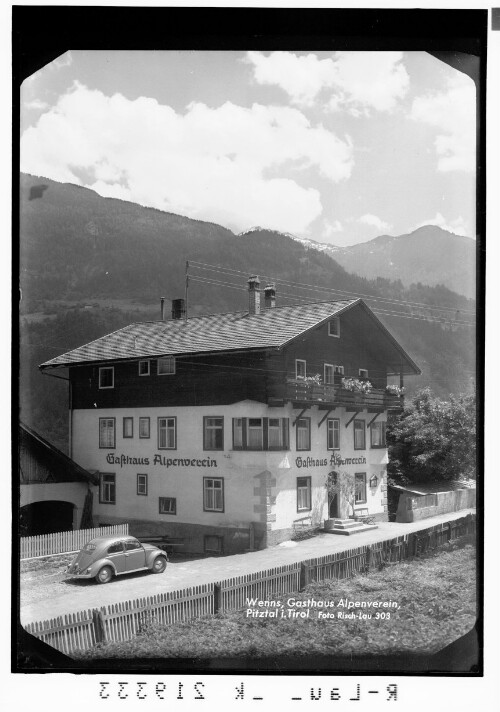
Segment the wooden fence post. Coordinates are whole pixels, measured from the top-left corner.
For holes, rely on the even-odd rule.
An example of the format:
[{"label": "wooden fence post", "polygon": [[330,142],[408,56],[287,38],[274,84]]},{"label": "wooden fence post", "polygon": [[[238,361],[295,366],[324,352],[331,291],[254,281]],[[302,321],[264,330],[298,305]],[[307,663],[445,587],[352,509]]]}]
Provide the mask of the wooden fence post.
[{"label": "wooden fence post", "polygon": [[102,610],[94,609],[92,611],[92,617],[94,632],[96,643],[107,643],[104,619]]},{"label": "wooden fence post", "polygon": [[213,593],[214,603],[214,614],[218,613],[221,607],[222,601],[222,589],[220,583],[214,583]]},{"label": "wooden fence post", "polygon": [[368,573],[370,569],[371,564],[372,546],[368,545],[366,549],[366,558],[365,569],[365,573]]},{"label": "wooden fence post", "polygon": [[301,562],[300,566],[299,587],[299,591],[303,591],[307,585],[308,583],[308,569],[307,565],[303,562]]}]

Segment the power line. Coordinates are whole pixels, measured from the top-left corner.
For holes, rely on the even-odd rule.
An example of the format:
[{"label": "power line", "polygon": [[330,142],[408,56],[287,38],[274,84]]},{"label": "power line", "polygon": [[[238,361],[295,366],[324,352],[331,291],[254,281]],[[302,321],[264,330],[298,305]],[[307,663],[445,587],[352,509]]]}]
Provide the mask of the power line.
[{"label": "power line", "polygon": [[[470,310],[464,309],[458,310],[454,307],[438,305],[430,305],[423,303],[400,300],[393,298],[334,289],[334,288],[282,279],[268,275],[258,270],[252,270],[255,274],[259,273],[264,277],[277,283],[297,288],[336,294],[361,298],[407,306],[423,307],[429,309],[451,311],[475,316],[475,312]],[[247,276],[248,272],[244,272],[233,268],[209,264],[190,260],[188,265],[201,269],[218,272],[225,274],[239,274]]]}]

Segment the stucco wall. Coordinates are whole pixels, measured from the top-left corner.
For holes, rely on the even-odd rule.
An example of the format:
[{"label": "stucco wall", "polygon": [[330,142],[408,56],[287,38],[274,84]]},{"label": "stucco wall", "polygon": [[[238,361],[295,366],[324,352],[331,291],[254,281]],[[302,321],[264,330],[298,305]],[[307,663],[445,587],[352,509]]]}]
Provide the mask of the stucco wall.
[{"label": "stucco wall", "polygon": [[[340,450],[333,452],[327,449],[326,420],[318,427],[326,412],[315,407],[305,412],[303,417],[311,417],[311,451],[297,451],[294,421],[300,413],[289,404],[285,407],[271,408],[253,401],[244,401],[228,406],[202,406],[195,408],[134,408],[79,410],[73,412],[72,458],[84,468],[116,474],[116,504],[101,504],[97,492],[94,501],[94,515],[102,522],[135,521],[141,529],[159,529],[174,536],[181,524],[190,541],[201,540],[193,534],[198,526],[223,530],[236,542],[240,538],[243,549],[245,534],[252,522],[261,537],[265,531],[271,543],[290,537],[294,520],[310,515],[319,526],[328,515],[326,483],[329,472],[366,472],[367,501],[359,506],[368,508],[370,513],[380,518],[387,518],[386,485],[387,450],[370,448],[370,431],[366,430],[366,450],[354,450],[353,422],[344,427],[354,413],[338,408],[329,415],[340,419]],[[288,417],[290,426],[290,450],[277,452],[232,450],[232,417]],[[203,450],[203,416],[224,416],[224,450],[208,452]],[[224,512],[207,512],[203,510],[203,477],[224,477]],[[177,450],[159,450],[157,446],[157,418],[175,416],[177,420]],[[99,450],[99,417],[116,417],[116,448]],[[297,511],[297,477],[311,477],[311,511]],[[173,515],[159,514],[159,497],[176,497],[178,511]],[[151,437],[143,440],[138,437],[139,417],[150,417]],[[148,474],[148,496],[137,495],[137,473]],[[134,417],[134,438],[123,438],[122,417]],[[375,415],[365,412],[356,416],[367,424]],[[376,473],[379,486],[370,489],[369,480]]]}]

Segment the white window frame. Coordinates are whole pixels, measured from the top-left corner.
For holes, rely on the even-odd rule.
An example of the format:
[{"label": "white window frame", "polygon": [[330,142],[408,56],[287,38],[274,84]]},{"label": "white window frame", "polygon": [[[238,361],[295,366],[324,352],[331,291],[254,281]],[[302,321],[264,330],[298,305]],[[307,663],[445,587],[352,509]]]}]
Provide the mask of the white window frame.
[{"label": "white window frame", "polygon": [[[333,317],[329,320],[328,325],[328,335],[335,338],[340,338],[340,318],[338,317]],[[335,329],[336,333],[332,333],[332,325],[334,324],[336,325]]]},{"label": "white window frame", "polygon": [[[334,385],[335,367],[333,364],[328,363],[324,363],[324,375],[323,380],[325,385]],[[328,369],[330,372],[331,378],[327,378],[327,373]]]},{"label": "white window frame", "polygon": [[[387,447],[386,438],[386,421],[376,421],[370,424],[370,447],[374,449],[383,449]],[[382,443],[379,445],[373,443],[374,439],[373,435],[376,430],[380,430],[380,439]]]},{"label": "white window frame", "polygon": [[[114,369],[113,365],[108,367],[99,367],[99,388],[100,390],[109,389],[113,389],[114,387]],[[112,379],[112,385],[101,385],[101,378],[102,374],[106,371],[111,371],[112,376],[111,381]]]},{"label": "white window frame", "polygon": [[[175,375],[176,371],[176,358],[173,356],[169,356],[167,357],[157,358],[157,375],[161,376],[166,375]],[[169,371],[162,371],[162,365],[169,363]]]},{"label": "white window frame", "polygon": [[[142,416],[140,417],[139,418],[139,439],[149,439],[150,437],[150,417],[146,416]],[[145,435],[141,434],[141,424],[144,424],[142,423],[147,423],[147,435]]]},{"label": "white window frame", "polygon": [[[297,492],[297,512],[310,511],[312,510],[311,476],[302,476],[297,478],[296,486]],[[301,480],[306,481],[302,484],[298,484]]]},{"label": "white window frame", "polygon": [[[203,477],[203,511],[212,512],[224,512],[224,478],[220,477]],[[220,486],[214,486],[215,482],[219,483]]]},{"label": "white window frame", "polygon": [[[296,451],[311,451],[311,417],[302,417],[297,420],[296,425]],[[299,431],[304,431],[307,433],[308,447],[299,447]],[[300,427],[302,421],[306,423],[307,427]]]},{"label": "white window frame", "polygon": [[[177,418],[174,416],[162,416],[158,418],[158,450],[177,450]],[[165,430],[165,442],[168,442],[168,436],[167,438],[168,431],[173,431],[173,436],[174,444],[170,446],[166,445],[161,446],[161,432]],[[168,424],[168,421],[173,421],[173,426]],[[162,421],[165,421],[165,425],[162,424]]]},{"label": "white window frame", "polygon": [[[366,450],[366,424],[365,420],[359,419],[355,419],[353,423],[353,444],[354,450]],[[363,445],[359,447],[356,444],[356,433],[362,433]],[[357,426],[357,424],[362,424],[362,427]]]},{"label": "white window frame", "polygon": [[334,365],[334,374],[344,376],[344,366],[340,365]]},{"label": "white window frame", "polygon": [[176,497],[161,496],[159,499],[159,514],[176,515],[177,513],[177,506]]},{"label": "white window frame", "polygon": [[[125,416],[124,418],[123,416],[122,429],[122,435],[124,439],[132,439],[134,436],[134,418],[131,416]],[[130,434],[127,434],[126,427],[126,423],[130,425]]]},{"label": "white window frame", "polygon": [[[224,451],[224,416],[203,416],[203,451]],[[208,433],[220,432],[222,438],[220,447],[210,447],[208,441]],[[222,421],[217,424],[210,423],[210,421]]]},{"label": "white window frame", "polygon": [[[116,473],[108,473],[100,472],[99,493],[99,502],[103,504],[116,504]],[[106,482],[106,478],[111,478],[113,479]]]},{"label": "white window frame", "polygon": [[[99,417],[99,449],[116,449],[116,419],[113,417]],[[102,444],[109,441],[109,434],[104,439],[102,436],[101,424],[106,421],[106,425],[103,427],[112,431],[112,444]]]},{"label": "white window frame", "polygon": [[[327,418],[327,450],[340,450],[340,418]],[[330,446],[330,433],[332,436],[332,443]],[[337,444],[335,444],[335,434],[337,434]]]},{"label": "white window frame", "polygon": [[[355,479],[355,505],[360,504],[365,504],[367,501],[367,472],[362,472],[360,473],[355,473],[354,477]],[[362,489],[357,485],[360,481],[359,477],[362,477]],[[360,496],[360,488],[362,496]]]},{"label": "white window frame", "polygon": [[[285,449],[284,441],[283,422],[283,418],[277,417],[269,417],[267,424],[267,429],[268,431],[267,436],[268,450],[273,450],[280,451]],[[277,433],[278,444],[271,443],[271,433],[275,437]],[[279,423],[277,425],[271,424],[271,421],[276,421]]]},{"label": "white window frame", "polygon": [[[137,473],[137,495],[142,496],[148,496],[148,475],[144,473]],[[139,478],[143,478],[142,480]]]},{"label": "white window frame", "polygon": [[[150,360],[140,360],[138,363],[138,375],[141,377],[146,376],[150,376],[150,371],[151,373],[150,366]],[[141,364],[147,364],[147,372],[143,373],[141,373]]]},{"label": "white window frame", "polygon": [[[295,375],[296,379],[305,379],[307,375],[307,364],[306,360],[302,359],[295,359]],[[303,375],[299,375],[298,371],[298,367],[299,363],[304,365],[303,367],[304,373]]]}]

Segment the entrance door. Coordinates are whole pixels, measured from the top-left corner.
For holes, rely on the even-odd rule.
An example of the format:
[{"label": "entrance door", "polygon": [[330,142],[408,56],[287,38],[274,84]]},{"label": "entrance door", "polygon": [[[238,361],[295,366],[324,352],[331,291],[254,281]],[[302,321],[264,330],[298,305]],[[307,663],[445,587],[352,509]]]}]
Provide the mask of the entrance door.
[{"label": "entrance door", "polygon": [[338,518],[340,517],[339,506],[339,495],[337,490],[336,492],[337,484],[337,472],[330,472],[328,475],[328,517],[331,519]]}]

